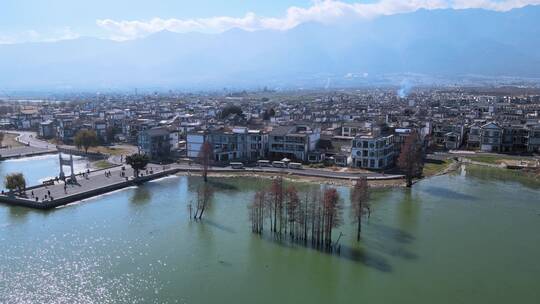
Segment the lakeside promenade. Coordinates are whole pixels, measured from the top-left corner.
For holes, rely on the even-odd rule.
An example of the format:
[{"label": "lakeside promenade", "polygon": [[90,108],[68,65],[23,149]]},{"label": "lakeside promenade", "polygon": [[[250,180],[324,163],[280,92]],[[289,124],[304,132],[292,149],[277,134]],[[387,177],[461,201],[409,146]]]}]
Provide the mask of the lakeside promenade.
[{"label": "lakeside promenade", "polygon": [[6,192],[0,195],[0,202],[11,205],[15,205],[39,209],[49,209],[64,205],[127,187],[137,185],[155,179],[177,173],[180,169],[169,166],[154,165],[150,164],[146,170],[141,171],[139,177],[135,179],[132,169],[127,166],[118,166],[111,168],[98,170],[76,175],[76,182],[66,184],[62,181],[55,181],[50,184],[44,184],[27,187],[21,194],[17,191],[10,193]]},{"label": "lakeside promenade", "polygon": [[[66,184],[62,181],[53,181],[49,184],[41,184],[28,187],[21,194],[17,191],[0,194],[0,202],[8,204],[40,209],[49,209],[64,205],[131,186],[137,185],[145,182],[181,172],[201,172],[202,168],[198,165],[182,165],[178,164],[166,165],[149,164],[146,170],[141,171],[139,177],[135,179],[133,170],[127,165],[118,165],[111,168],[92,171],[76,175],[77,182]],[[229,167],[210,167],[209,173],[227,173],[231,172],[240,173],[266,173],[306,176],[339,179],[355,180],[365,176],[369,180],[401,179],[402,175],[386,175],[375,173],[364,174],[326,171],[311,169],[293,169],[261,168],[257,167],[241,169],[233,169]]]}]

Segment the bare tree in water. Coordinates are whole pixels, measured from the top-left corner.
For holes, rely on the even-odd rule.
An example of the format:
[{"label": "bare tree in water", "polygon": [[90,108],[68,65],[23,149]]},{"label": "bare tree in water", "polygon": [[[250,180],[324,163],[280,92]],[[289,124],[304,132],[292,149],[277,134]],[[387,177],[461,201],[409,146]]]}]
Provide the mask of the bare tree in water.
[{"label": "bare tree in water", "polygon": [[299,222],[298,217],[299,209],[300,205],[300,201],[296,187],[290,185],[285,191],[285,201],[286,213],[285,211],[286,223],[285,229],[286,233],[288,227],[290,238],[296,239],[298,234],[298,227],[297,223]]},{"label": "bare tree in water", "polygon": [[213,192],[211,188],[208,183],[204,183],[198,188],[197,193],[197,208],[195,212],[194,219],[202,219],[204,212],[209,206],[211,203],[213,196]]},{"label": "bare tree in water", "polygon": [[369,187],[368,182],[366,177],[363,177],[357,180],[351,191],[350,198],[352,209],[351,216],[353,217],[353,221],[357,224],[357,241],[360,241],[361,229],[362,217],[367,214],[369,218],[371,211],[369,201]]},{"label": "bare tree in water", "polygon": [[326,248],[330,249],[332,244],[332,234],[333,228],[339,227],[342,223],[342,208],[340,196],[336,188],[328,188],[324,191],[323,202],[324,209],[323,216],[323,232],[324,244]]},{"label": "bare tree in water", "polygon": [[283,184],[283,180],[280,176],[272,181],[269,191],[270,198],[271,202],[271,211],[273,214],[273,220],[272,218],[272,214],[270,219],[271,225],[271,230],[275,233],[277,233],[277,222],[279,218],[280,223],[280,227],[279,234],[281,234],[281,230],[283,227],[282,219],[283,213],[283,197],[284,193]]},{"label": "bare tree in water", "polygon": [[213,155],[212,146],[209,141],[205,141],[202,145],[198,156],[202,169],[202,175],[205,183],[206,182],[208,181],[208,171],[210,166],[213,159]]},{"label": "bare tree in water", "polygon": [[406,183],[407,187],[411,187],[413,179],[421,176],[422,174],[424,164],[423,149],[422,143],[420,137],[417,132],[412,132],[405,140],[401,148],[400,154],[398,158],[397,164],[400,169],[404,174],[406,179]]},{"label": "bare tree in water", "polygon": [[266,213],[265,210],[267,198],[268,197],[267,192],[264,188],[263,190],[257,191],[254,198],[252,202],[249,206],[250,213],[250,217],[252,224],[252,230],[254,233],[261,234],[264,228],[264,218]]}]

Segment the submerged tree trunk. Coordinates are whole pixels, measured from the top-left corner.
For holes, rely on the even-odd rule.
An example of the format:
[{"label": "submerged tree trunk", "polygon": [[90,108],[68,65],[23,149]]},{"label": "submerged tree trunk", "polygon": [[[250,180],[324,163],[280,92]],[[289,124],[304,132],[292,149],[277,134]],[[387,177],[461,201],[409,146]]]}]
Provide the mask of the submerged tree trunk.
[{"label": "submerged tree trunk", "polygon": [[413,180],[412,176],[408,175],[406,178],[406,187],[411,188],[413,183]]},{"label": "submerged tree trunk", "polygon": [[205,209],[205,204],[203,204],[203,205],[200,212],[198,219],[200,220],[201,219]]},{"label": "submerged tree trunk", "polygon": [[358,218],[357,236],[357,240],[358,242],[360,241],[361,229],[361,214]]}]

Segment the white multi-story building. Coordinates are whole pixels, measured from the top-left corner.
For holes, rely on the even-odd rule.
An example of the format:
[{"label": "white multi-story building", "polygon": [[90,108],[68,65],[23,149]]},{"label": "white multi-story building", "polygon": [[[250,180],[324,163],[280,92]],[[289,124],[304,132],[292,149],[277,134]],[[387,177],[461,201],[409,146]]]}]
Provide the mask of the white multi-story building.
[{"label": "white multi-story building", "polygon": [[354,138],[351,151],[352,165],[354,167],[381,170],[394,166],[394,156],[393,135],[376,135],[372,134],[370,135],[361,135]]},{"label": "white multi-story building", "polygon": [[501,151],[502,140],[503,134],[503,130],[498,124],[493,122],[489,122],[481,127],[481,150],[485,152],[497,152]]},{"label": "white multi-story building", "polygon": [[293,126],[280,126],[271,131],[268,137],[268,149],[270,158],[277,159],[285,157],[295,160],[306,161],[308,160],[308,153],[316,149],[316,145],[320,138],[320,128],[314,128],[304,125],[297,125]]},{"label": "white multi-story building", "polygon": [[530,152],[540,152],[540,124],[534,126],[529,129],[529,133],[528,150]]},{"label": "white multi-story building", "polygon": [[187,154],[189,158],[197,158],[204,142],[209,142],[212,146],[213,160],[220,163],[234,161],[255,161],[262,158],[266,155],[267,141],[267,134],[260,130],[250,130],[244,127],[236,128],[222,128],[213,130],[197,131],[192,131],[187,134]]},{"label": "white multi-story building", "polygon": [[195,158],[199,157],[199,154],[202,148],[202,146],[206,140],[208,134],[206,132],[202,131],[192,131],[187,134],[186,142],[187,148],[187,156],[190,158]]}]

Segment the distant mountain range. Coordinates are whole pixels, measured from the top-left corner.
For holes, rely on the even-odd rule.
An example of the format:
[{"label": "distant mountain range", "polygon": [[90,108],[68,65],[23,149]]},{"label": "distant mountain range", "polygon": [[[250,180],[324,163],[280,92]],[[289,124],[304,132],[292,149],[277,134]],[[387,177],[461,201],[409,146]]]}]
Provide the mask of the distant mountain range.
[{"label": "distant mountain range", "polygon": [[0,45],[0,89],[67,89],[156,87],[165,88],[280,87],[320,87],[336,85],[368,84],[377,81],[379,75],[408,73],[440,78],[455,78],[467,75],[525,77],[540,78],[540,6],[529,6],[507,12],[497,12],[477,9],[459,10],[426,10],[331,26],[313,23],[304,24],[287,31],[261,31],[251,32],[235,29],[218,34],[160,32],[141,39],[122,42],[90,38],[86,38],[48,43],[35,43]]}]

